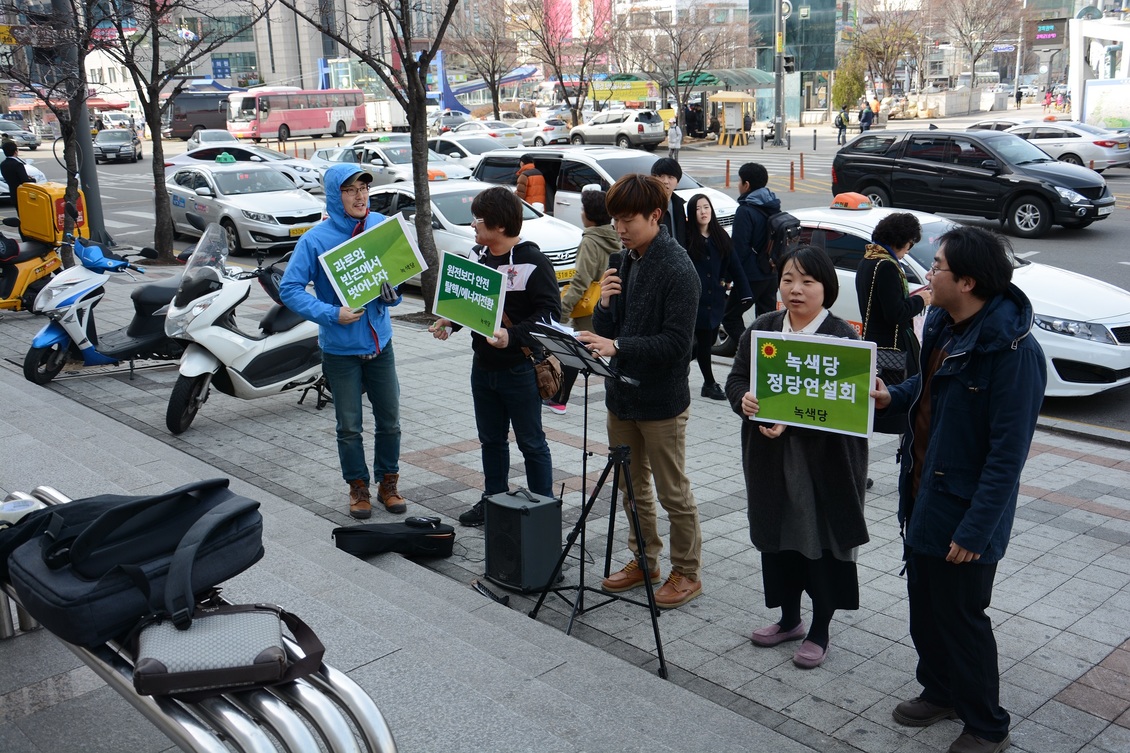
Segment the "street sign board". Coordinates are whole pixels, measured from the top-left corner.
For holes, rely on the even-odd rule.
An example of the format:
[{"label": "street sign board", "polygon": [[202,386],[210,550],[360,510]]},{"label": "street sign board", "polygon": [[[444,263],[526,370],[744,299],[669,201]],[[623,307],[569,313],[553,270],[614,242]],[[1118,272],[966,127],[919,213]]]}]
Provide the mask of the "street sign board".
[{"label": "street sign board", "polygon": [[1016,50],[1015,45],[1007,44],[999,44],[992,47],[992,52],[997,53],[1012,52]]}]

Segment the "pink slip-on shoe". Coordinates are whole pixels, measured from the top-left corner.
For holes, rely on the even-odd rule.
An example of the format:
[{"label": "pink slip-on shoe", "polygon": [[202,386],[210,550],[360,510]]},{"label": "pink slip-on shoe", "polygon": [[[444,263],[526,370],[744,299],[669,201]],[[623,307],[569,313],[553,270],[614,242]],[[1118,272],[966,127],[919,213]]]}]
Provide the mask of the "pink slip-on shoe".
[{"label": "pink slip-on shoe", "polygon": [[755,630],[751,636],[751,642],[761,647],[771,647],[786,642],[801,639],[806,633],[806,627],[802,620],[794,629],[783,631],[777,623]]},{"label": "pink slip-on shoe", "polygon": [[824,661],[827,655],[829,647],[822,648],[817,644],[811,641],[805,640],[795,653],[793,658],[794,664],[798,667],[808,669],[819,667]]}]

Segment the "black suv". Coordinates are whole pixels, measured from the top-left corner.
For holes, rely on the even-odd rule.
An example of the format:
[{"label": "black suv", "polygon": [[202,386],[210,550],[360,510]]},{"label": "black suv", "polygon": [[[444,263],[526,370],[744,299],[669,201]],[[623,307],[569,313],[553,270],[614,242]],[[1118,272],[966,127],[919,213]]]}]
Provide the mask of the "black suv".
[{"label": "black suv", "polygon": [[988,131],[962,132],[933,130],[865,132],[844,146],[833,159],[832,195],[851,191],[868,195],[875,205],[998,219],[1014,234],[1021,237],[1037,237],[1046,233],[1054,223],[1069,228],[1083,228],[1110,215],[1116,202],[1102,177],[1087,168],[1058,162],[1037,147],[1014,134]]}]

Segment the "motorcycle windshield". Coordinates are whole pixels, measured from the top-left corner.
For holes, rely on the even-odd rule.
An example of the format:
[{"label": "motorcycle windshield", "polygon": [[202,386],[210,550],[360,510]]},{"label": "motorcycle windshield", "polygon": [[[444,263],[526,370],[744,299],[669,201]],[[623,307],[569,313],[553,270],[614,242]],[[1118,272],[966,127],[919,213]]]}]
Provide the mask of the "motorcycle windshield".
[{"label": "motorcycle windshield", "polygon": [[188,261],[174,303],[176,307],[183,308],[195,300],[222,288],[224,278],[227,276],[226,262],[228,255],[227,237],[222,227],[214,223],[208,225]]}]

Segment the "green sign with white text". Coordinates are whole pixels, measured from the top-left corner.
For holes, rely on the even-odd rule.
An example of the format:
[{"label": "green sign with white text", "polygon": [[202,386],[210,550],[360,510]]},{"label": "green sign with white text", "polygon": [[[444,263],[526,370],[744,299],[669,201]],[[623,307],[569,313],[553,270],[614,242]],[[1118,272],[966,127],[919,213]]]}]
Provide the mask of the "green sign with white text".
[{"label": "green sign with white text", "polygon": [[433,311],[436,315],[450,320],[489,337],[500,327],[505,296],[504,275],[500,272],[474,261],[452,253],[443,252],[438,277]]},{"label": "green sign with white text", "polygon": [[343,305],[349,308],[359,308],[378,297],[383,281],[395,287],[425,270],[426,265],[401,216],[394,215],[318,257],[323,268]]},{"label": "green sign with white text", "polygon": [[753,331],[750,391],[757,397],[759,404],[758,420],[866,437],[870,434],[874,407],[869,392],[874,383],[875,365],[875,344],[870,342],[820,336]]}]

